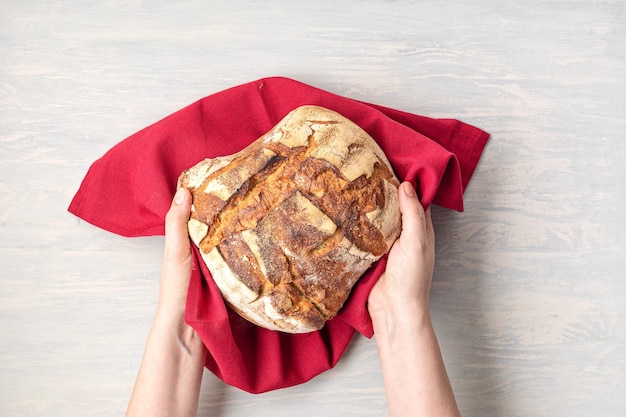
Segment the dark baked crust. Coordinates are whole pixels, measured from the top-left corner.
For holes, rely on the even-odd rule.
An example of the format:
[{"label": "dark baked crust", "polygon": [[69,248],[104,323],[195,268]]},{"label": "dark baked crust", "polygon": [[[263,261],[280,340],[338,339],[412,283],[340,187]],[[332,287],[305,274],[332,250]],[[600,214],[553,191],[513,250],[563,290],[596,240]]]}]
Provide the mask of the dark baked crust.
[{"label": "dark baked crust", "polygon": [[181,174],[179,185],[192,191],[193,203],[189,227],[192,240],[199,246],[203,257],[226,301],[242,316],[263,327],[290,332],[305,332],[321,328],[327,320],[335,316],[346,300],[354,284],[373,262],[387,252],[401,230],[396,192],[398,181],[381,149],[362,129],[341,115],[320,107],[306,106],[294,110],[269,132],[237,154],[203,161]]}]

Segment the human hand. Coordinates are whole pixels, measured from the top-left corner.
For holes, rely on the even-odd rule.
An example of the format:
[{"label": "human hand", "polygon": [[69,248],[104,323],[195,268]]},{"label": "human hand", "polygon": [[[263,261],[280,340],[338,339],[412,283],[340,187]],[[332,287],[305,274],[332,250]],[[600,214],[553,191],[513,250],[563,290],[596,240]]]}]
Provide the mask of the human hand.
[{"label": "human hand", "polygon": [[140,368],[127,411],[127,417],[144,416],[185,416],[196,415],[203,370],[207,354],[204,344],[193,328],[185,323],[184,314],[192,262],[187,226],[191,205],[191,195],[187,189],[178,189],[166,216],[164,253],[161,274],[157,312],[149,334]]},{"label": "human hand", "polygon": [[402,231],[399,237],[390,250],[385,271],[371,290],[368,300],[368,308],[370,315],[373,319],[386,317],[394,320],[413,319],[422,319],[429,316],[429,296],[434,266],[435,252],[435,240],[433,227],[429,209],[424,211],[412,185],[407,181],[400,185],[398,192],[399,202],[402,219]]},{"label": "human hand", "polygon": [[157,314],[178,321],[183,319],[192,261],[187,224],[189,218],[191,206],[191,195],[187,189],[181,188],[176,193],[165,219],[165,245],[161,273]]},{"label": "human hand", "polygon": [[429,210],[424,211],[411,184],[404,182],[399,187],[399,201],[402,218],[402,232],[390,251],[385,271],[370,292],[368,304],[380,357],[390,416],[442,416],[459,417],[459,412],[430,317],[429,297],[435,258],[434,232]]}]

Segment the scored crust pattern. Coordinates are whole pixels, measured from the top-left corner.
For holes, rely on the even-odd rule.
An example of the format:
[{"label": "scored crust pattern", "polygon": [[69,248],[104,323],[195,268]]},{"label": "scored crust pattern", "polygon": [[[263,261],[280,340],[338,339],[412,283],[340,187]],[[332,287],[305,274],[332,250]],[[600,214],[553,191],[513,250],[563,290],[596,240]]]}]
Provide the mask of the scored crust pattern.
[{"label": "scored crust pattern", "polygon": [[318,106],[303,106],[292,111],[270,131],[236,154],[204,160],[181,174],[178,185],[190,189],[193,198],[189,229],[191,239],[199,247],[203,259],[227,303],[244,318],[265,328],[293,333],[307,332],[319,329],[340,310],[357,280],[373,263],[388,251],[400,232],[400,218],[397,199],[398,182],[385,155],[371,137],[357,125],[335,112]]}]

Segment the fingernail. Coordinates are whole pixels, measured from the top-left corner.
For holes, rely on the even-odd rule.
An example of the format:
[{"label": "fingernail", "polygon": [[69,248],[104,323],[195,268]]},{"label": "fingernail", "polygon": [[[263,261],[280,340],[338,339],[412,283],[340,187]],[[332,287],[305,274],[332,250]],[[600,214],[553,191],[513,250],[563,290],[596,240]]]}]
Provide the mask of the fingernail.
[{"label": "fingernail", "polygon": [[406,196],[412,198],[416,198],[417,196],[412,184],[411,184],[407,182],[403,186],[403,190]]},{"label": "fingernail", "polygon": [[174,203],[178,205],[180,205],[184,202],[185,198],[185,192],[183,188],[179,188],[176,193],[174,199]]}]

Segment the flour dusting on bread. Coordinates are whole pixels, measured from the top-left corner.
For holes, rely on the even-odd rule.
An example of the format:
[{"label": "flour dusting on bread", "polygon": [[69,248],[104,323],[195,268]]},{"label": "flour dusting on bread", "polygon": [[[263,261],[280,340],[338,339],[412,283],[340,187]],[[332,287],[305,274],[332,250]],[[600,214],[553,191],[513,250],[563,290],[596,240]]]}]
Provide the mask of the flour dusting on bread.
[{"label": "flour dusting on bread", "polygon": [[238,153],[202,161],[181,174],[178,185],[190,189],[193,199],[189,228],[190,238],[200,249],[201,255],[226,302],[244,318],[264,328],[292,333],[317,331],[341,309],[356,282],[371,265],[388,251],[400,232],[400,215],[397,197],[398,181],[385,155],[376,142],[359,126],[336,112],[317,106],[303,106],[294,110],[267,133]]}]

